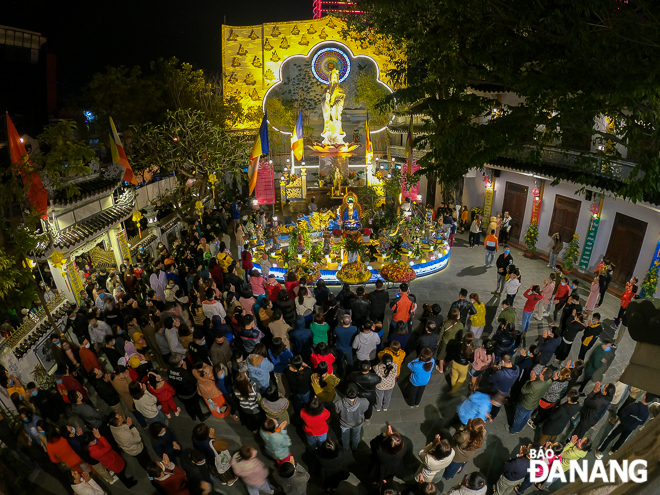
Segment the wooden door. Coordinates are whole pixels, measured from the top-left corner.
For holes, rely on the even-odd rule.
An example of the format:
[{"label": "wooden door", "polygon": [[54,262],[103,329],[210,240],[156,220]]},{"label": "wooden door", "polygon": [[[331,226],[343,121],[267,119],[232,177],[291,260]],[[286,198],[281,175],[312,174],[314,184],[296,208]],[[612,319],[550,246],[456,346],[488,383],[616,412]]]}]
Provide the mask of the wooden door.
[{"label": "wooden door", "polygon": [[555,198],[555,203],[552,217],[548,233],[548,236],[552,236],[554,233],[559,232],[564,243],[567,243],[571,241],[575,232],[578,221],[581,204],[581,201],[558,195]]},{"label": "wooden door", "polygon": [[510,182],[506,182],[505,196],[504,196],[502,212],[508,211],[510,216],[512,219],[512,226],[509,235],[509,240],[519,240],[522,228],[528,192],[528,188],[529,187]]},{"label": "wooden door", "polygon": [[613,274],[612,282],[622,287],[634,275],[634,271],[643,242],[647,227],[647,223],[620,213],[616,214],[606,254],[606,258],[616,265]]}]

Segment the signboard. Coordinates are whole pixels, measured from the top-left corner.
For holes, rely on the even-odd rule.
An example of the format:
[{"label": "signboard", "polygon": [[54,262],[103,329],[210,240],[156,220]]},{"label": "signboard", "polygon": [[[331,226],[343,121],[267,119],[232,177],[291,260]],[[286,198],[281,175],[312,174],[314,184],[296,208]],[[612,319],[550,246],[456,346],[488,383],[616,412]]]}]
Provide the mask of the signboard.
[{"label": "signboard", "polygon": [[73,261],[69,261],[66,265],[65,271],[69,281],[71,289],[78,304],[80,304],[80,293],[84,290],[84,286],[77,267]]},{"label": "signboard", "polygon": [[[410,197],[412,201],[417,201],[419,193],[419,181],[412,185],[409,190],[406,190],[406,177],[408,173],[408,163],[405,163],[402,168],[402,199],[405,200],[405,198]],[[421,168],[417,163],[416,160],[412,160],[411,175]]]},{"label": "signboard", "polygon": [[600,220],[600,216],[592,217],[592,218],[589,230],[586,237],[585,242],[579,264],[579,268],[583,269],[585,270],[589,268],[589,264],[595,242],[597,232]]},{"label": "signboard", "polygon": [[122,260],[127,259],[132,265],[132,261],[130,251],[128,245],[126,232],[124,230],[120,230],[117,235],[118,242],[122,256]]},{"label": "signboard", "polygon": [[274,170],[267,160],[261,160],[259,166],[255,191],[255,195],[259,205],[266,204],[274,204],[276,200],[275,197]]},{"label": "signboard", "polygon": [[494,192],[492,188],[488,188],[485,190],[484,201],[483,216],[483,220],[482,224],[486,226],[489,224],[492,211],[492,206],[493,202]]}]

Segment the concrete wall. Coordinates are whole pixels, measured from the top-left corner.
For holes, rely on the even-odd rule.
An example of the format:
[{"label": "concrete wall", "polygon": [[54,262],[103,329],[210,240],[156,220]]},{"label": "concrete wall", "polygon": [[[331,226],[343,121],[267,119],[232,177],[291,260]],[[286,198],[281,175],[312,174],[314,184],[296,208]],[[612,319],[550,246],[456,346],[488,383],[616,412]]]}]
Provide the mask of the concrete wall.
[{"label": "concrete wall", "polygon": [[[650,265],[658,240],[660,229],[660,210],[647,206],[605,196],[600,223],[590,263],[590,270],[594,269],[600,259],[607,251],[614,220],[617,212],[643,221],[648,224],[643,244],[639,255],[634,274],[642,281]],[[589,227],[591,201],[586,200],[584,194],[575,194],[580,187],[574,184],[563,182],[553,187],[546,180],[540,216],[538,250],[547,253],[551,245],[551,240],[548,233],[553,212],[556,194],[581,201],[581,205],[576,232],[580,237],[580,255]],[[525,215],[521,222],[522,227],[521,236],[523,235],[530,221],[532,208],[531,190],[535,187],[535,178],[530,175],[502,170],[500,176],[495,181],[495,192],[493,204],[493,215],[501,213],[507,181],[527,186],[530,192],[526,205]],[[465,196],[468,189],[476,188],[483,195],[483,185],[468,182],[476,179],[466,179]],[[595,195],[593,202],[599,202]]]}]

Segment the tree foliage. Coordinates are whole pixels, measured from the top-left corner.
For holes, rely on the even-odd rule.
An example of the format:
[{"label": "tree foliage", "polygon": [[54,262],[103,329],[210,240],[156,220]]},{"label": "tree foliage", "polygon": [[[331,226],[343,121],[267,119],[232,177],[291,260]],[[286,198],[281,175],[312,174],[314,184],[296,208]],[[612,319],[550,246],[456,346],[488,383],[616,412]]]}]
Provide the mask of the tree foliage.
[{"label": "tree foliage", "polygon": [[159,169],[161,173],[173,172],[188,179],[194,179],[196,184],[195,189],[202,197],[206,194],[208,187],[208,178],[210,174],[217,173],[216,189],[223,187],[225,176],[229,174],[233,183],[241,183],[245,180],[242,169],[246,166],[254,137],[246,133],[233,132],[219,126],[205,115],[201,110],[182,110],[168,111],[165,120],[162,124],[144,124],[132,127],[129,159],[138,172],[154,168]]},{"label": "tree foliage", "polygon": [[364,105],[369,114],[370,123],[373,128],[384,126],[388,121],[391,113],[387,107],[381,104],[389,93],[375,78],[369,71],[361,71],[357,80],[355,97],[356,101]]},{"label": "tree foliage", "polygon": [[[636,201],[660,192],[660,62],[660,23],[655,2],[648,0],[625,2],[614,0],[558,0],[549,4],[542,2],[487,0],[375,0],[360,6],[366,12],[351,21],[348,34],[378,33],[396,45],[405,47],[407,61],[392,60],[393,67],[387,75],[398,90],[385,101],[393,107],[394,101],[428,117],[423,133],[414,139],[417,147],[429,145],[430,150],[420,162],[423,172],[435,171],[441,184],[455,184],[471,167],[479,168],[498,155],[516,153],[526,144],[535,151],[524,159],[541,167],[541,151],[550,143],[563,149],[586,148],[593,140],[628,147],[628,156],[637,159],[630,178],[612,185],[614,193]],[[592,171],[607,174],[615,160],[622,158],[621,149],[611,145],[596,153],[582,152],[570,176],[583,184],[597,186]],[[523,100],[519,105],[503,107],[497,97],[498,93]],[[594,129],[594,123],[605,116],[611,117],[613,124],[609,129]]]},{"label": "tree foliage", "polygon": [[[30,172],[37,172],[49,180],[53,189],[62,188],[67,180],[76,176],[84,176],[90,173],[89,163],[96,155],[88,144],[76,137],[76,124],[69,121],[62,121],[45,127],[43,133],[38,136],[40,147],[32,151],[29,163],[24,162],[12,164],[2,171],[0,178],[0,208],[4,214],[0,222],[0,298],[8,308],[27,306],[38,298],[31,269],[26,263],[25,256],[33,252],[38,243],[47,240],[47,234],[39,234],[40,217],[27,201],[26,194],[31,181],[21,179],[21,175],[28,177]],[[72,184],[66,186],[68,196],[76,193],[78,188]]]}]

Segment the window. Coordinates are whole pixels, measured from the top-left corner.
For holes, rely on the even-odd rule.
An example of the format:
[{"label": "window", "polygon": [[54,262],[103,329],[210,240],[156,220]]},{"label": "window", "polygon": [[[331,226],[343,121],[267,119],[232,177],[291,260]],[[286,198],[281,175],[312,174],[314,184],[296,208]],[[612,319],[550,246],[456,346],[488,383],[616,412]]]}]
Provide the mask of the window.
[{"label": "window", "polygon": [[571,240],[575,232],[579,216],[581,201],[558,195],[555,198],[555,203],[550,227],[548,232],[548,236],[552,236],[555,232],[559,232],[563,241],[567,243]]}]

